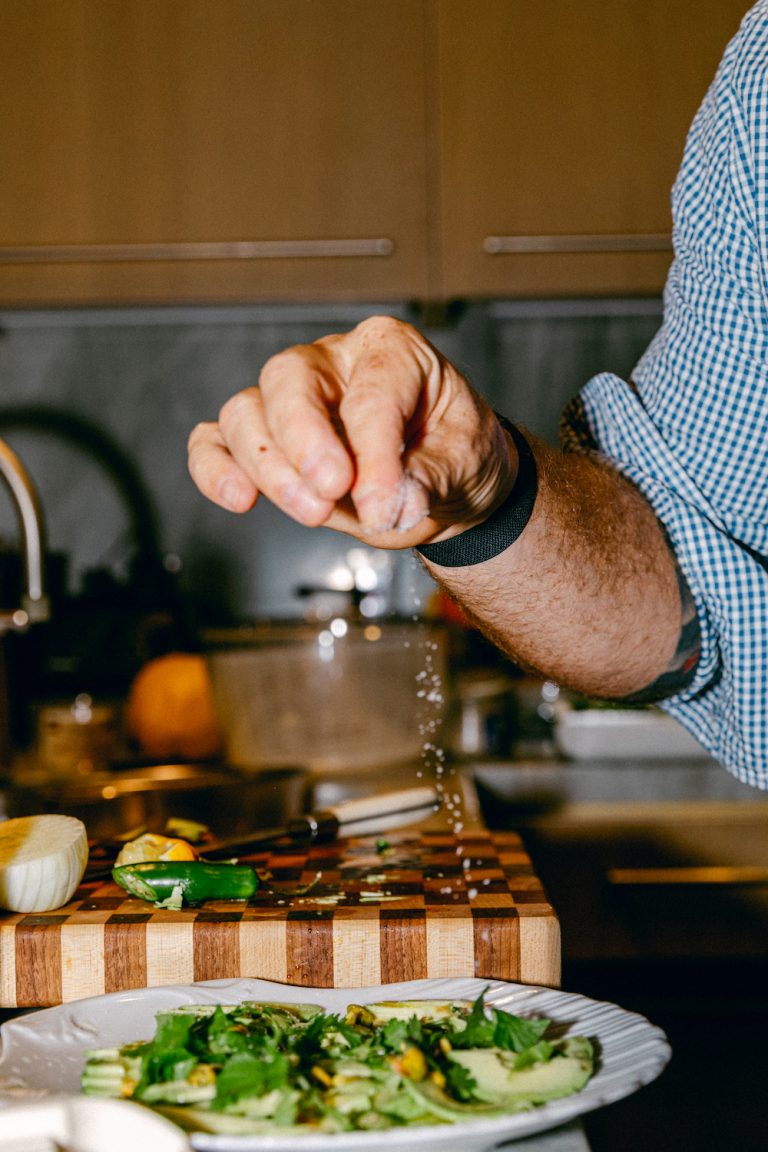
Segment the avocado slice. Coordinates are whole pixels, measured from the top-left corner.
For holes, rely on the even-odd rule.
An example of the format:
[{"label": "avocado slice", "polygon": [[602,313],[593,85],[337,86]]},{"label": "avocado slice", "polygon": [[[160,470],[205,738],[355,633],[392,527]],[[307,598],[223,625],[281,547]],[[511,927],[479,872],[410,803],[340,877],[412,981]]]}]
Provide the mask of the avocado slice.
[{"label": "avocado slice", "polygon": [[419,1019],[440,1021],[468,1010],[471,1006],[470,1002],[457,1000],[421,1000],[415,999],[402,1001],[384,1001],[366,1004],[365,1008],[374,1016],[376,1024],[384,1024],[393,1019],[408,1020],[415,1016]]},{"label": "avocado slice", "polygon": [[482,1101],[467,1102],[457,1101],[430,1079],[418,1082],[408,1082],[405,1087],[410,1096],[421,1103],[426,1115],[431,1115],[450,1124],[464,1120],[491,1119],[505,1115],[512,1111],[526,1110],[530,1105],[516,1106],[510,1109]]},{"label": "avocado slice", "polygon": [[549,1060],[518,1069],[514,1067],[515,1055],[497,1048],[452,1050],[450,1058],[464,1067],[475,1082],[474,1095],[481,1100],[504,1107],[514,1106],[524,1101],[534,1105],[570,1095],[581,1090],[592,1075],[594,1064],[592,1045],[587,1038],[572,1037],[556,1043],[554,1053]]}]

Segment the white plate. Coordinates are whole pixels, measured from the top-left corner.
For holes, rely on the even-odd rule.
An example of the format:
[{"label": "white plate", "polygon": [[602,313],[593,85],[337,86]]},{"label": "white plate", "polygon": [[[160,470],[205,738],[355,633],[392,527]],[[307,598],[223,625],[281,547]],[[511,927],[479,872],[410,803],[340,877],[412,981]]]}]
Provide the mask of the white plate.
[{"label": "white plate", "polygon": [[[313,989],[248,979],[222,980],[122,992],[78,1001],[12,1019],[0,1029],[0,1098],[17,1102],[20,1096],[78,1092],[85,1049],[152,1037],[157,1011],[192,1003],[236,1003],[245,999],[313,1003],[338,1013],[349,1004],[388,999],[475,999],[486,989],[486,1003],[518,1015],[550,1018],[560,1034],[586,1035],[596,1043],[598,1071],[579,1094],[546,1104],[528,1113],[456,1124],[325,1135],[310,1133],[300,1139],[302,1152],[422,1152],[430,1148],[468,1152],[484,1152],[501,1142],[525,1137],[563,1124],[583,1114],[623,1098],[660,1075],[671,1054],[665,1034],[642,1017],[610,1004],[563,992],[517,984],[474,979],[423,980],[357,989]],[[295,1152],[297,1136],[237,1137],[197,1133],[191,1137],[192,1146],[200,1152]]]}]

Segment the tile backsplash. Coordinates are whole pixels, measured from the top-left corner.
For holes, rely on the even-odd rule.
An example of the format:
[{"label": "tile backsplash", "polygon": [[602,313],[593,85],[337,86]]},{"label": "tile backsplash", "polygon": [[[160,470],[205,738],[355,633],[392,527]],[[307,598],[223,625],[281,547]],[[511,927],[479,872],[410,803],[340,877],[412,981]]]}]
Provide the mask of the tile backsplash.
[{"label": "tile backsplash", "polygon": [[[51,549],[69,555],[69,582],[75,590],[84,572],[100,566],[121,573],[132,552],[136,525],[111,472],[74,442],[47,430],[12,423],[18,406],[47,405],[93,422],[128,456],[141,478],[156,516],[161,549],[180,566],[180,586],[193,596],[203,617],[299,616],[303,607],[297,588],[325,582],[347,559],[354,542],[327,530],[305,530],[265,503],[244,517],[232,516],[208,503],[194,487],[186,472],[186,439],[197,420],[214,418],[226,397],[255,382],[266,358],[286,346],[352,327],[364,317],[385,310],[420,325],[435,345],[456,363],[496,408],[548,439],[556,440],[559,414],[565,402],[597,371],[610,370],[626,377],[661,323],[660,300],[497,301],[467,305],[441,327],[423,327],[417,312],[403,306],[277,306],[0,312],[0,433],[20,455],[41,495]],[[388,605],[402,612],[418,612],[432,584],[412,557],[404,553],[393,560]],[[17,529],[10,501],[0,499],[0,541],[14,549]]]}]

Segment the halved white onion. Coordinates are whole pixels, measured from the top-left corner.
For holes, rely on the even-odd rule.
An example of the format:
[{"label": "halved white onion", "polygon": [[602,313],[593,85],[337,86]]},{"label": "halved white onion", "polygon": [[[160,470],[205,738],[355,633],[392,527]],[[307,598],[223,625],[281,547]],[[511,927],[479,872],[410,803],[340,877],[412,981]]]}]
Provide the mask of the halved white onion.
[{"label": "halved white onion", "polygon": [[80,883],[86,867],[88,856],[87,832],[84,824],[75,817],[51,814],[12,818],[0,824],[0,907],[13,911],[26,913],[49,911],[63,905],[69,901]]}]

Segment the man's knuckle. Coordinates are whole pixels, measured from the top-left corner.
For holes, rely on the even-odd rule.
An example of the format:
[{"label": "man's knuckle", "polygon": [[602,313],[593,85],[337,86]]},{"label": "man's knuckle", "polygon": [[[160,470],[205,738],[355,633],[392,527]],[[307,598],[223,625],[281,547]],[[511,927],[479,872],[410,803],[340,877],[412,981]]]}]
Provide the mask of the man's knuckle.
[{"label": "man's knuckle", "polygon": [[298,345],[279,352],[268,359],[262,367],[259,377],[259,387],[264,394],[273,392],[277,388],[282,387],[286,382],[300,373],[305,365],[307,357],[307,348],[303,345]]},{"label": "man's knuckle", "polygon": [[190,456],[199,450],[200,446],[208,439],[209,434],[208,430],[210,426],[201,422],[196,425],[189,434],[187,442],[187,451]]},{"label": "man's knuckle", "polygon": [[195,483],[202,491],[206,492],[210,489],[208,461],[204,450],[204,445],[198,444],[190,449],[187,459],[188,472]]},{"label": "man's knuckle", "polygon": [[225,402],[220,410],[218,420],[219,426],[224,434],[241,420],[253,408],[253,398],[249,390],[244,390],[234,394]]},{"label": "man's knuckle", "polygon": [[384,315],[376,315],[365,319],[358,327],[358,332],[363,339],[377,341],[387,341],[395,337],[401,338],[408,326],[396,318]]}]

